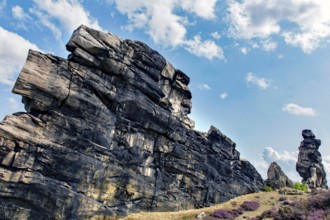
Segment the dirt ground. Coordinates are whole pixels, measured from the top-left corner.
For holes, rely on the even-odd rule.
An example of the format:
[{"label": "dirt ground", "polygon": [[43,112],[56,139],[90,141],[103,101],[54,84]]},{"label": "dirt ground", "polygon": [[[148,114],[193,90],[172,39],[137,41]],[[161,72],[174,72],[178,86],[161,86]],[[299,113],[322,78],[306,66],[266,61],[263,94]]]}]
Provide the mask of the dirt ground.
[{"label": "dirt ground", "polygon": [[241,215],[236,218],[238,220],[243,219],[247,219],[258,216],[264,211],[274,208],[279,208],[283,202],[279,202],[279,198],[284,197],[291,201],[299,201],[307,199],[307,194],[299,195],[282,195],[275,191],[271,192],[262,192],[244,195],[233,199],[227,202],[207,208],[188,210],[176,212],[144,212],[132,214],[124,218],[118,218],[124,220],[194,220],[199,213],[204,212],[208,215],[212,213],[218,209],[228,209],[226,210],[237,209],[245,201],[255,201],[259,202],[260,206],[256,211],[246,211]]}]

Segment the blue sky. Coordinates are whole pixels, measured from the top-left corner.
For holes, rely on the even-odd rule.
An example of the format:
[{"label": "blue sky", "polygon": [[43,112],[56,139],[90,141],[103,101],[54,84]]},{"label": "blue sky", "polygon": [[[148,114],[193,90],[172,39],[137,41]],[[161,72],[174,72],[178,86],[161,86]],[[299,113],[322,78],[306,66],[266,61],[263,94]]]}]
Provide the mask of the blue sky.
[{"label": "blue sky", "polygon": [[193,110],[190,116],[196,123],[196,130],[207,131],[212,124],[235,141],[242,157],[250,160],[264,177],[269,163],[276,160],[293,180],[300,180],[295,170],[295,165],[302,129],[311,129],[322,142],[320,149],[328,174],[330,163],[330,85],[330,12],[330,1],[316,0],[177,0],[35,0],[28,1],[16,0],[0,0],[0,118],[17,111],[24,111],[19,96],[11,95],[11,89],[25,61],[29,48],[64,57],[68,55],[65,49],[65,45],[74,30],[81,24],[97,29],[110,32],[121,37],[142,41],[158,51],[176,67],[189,75],[191,79],[190,88],[193,94]]}]

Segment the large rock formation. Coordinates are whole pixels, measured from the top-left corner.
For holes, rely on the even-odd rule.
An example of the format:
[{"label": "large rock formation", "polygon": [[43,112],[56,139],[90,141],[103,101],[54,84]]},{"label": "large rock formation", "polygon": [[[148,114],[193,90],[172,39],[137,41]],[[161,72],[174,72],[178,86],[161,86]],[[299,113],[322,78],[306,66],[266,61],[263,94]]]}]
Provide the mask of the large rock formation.
[{"label": "large rock formation", "polygon": [[321,143],[320,139],[315,139],[314,133],[310,130],[303,130],[302,132],[303,140],[300,145],[299,150],[298,160],[296,164],[296,169],[299,174],[303,178],[302,182],[307,184],[311,189],[318,188],[327,188],[326,173],[323,166],[320,152],[318,150]]},{"label": "large rock formation", "polygon": [[267,176],[266,185],[270,186],[275,189],[279,189],[287,186],[288,187],[293,187],[293,183],[292,182],[286,175],[281,168],[276,162],[272,162],[269,167],[267,172]]},{"label": "large rock formation", "polygon": [[236,196],[257,191],[263,184],[261,176],[249,162],[241,159],[234,142],[213,127],[206,133],[193,130],[194,124],[187,116],[191,109],[191,93],[188,87],[189,77],[181,71],[176,69],[159,54],[141,42],[123,39],[82,26],[74,32],[67,46],[70,53],[68,60],[34,51],[30,51],[26,62],[12,91],[21,95],[27,112],[14,114],[6,117],[0,124],[0,219],[86,219],[114,214],[125,214],[142,210],[156,211],[185,209],[206,206],[228,200]]}]

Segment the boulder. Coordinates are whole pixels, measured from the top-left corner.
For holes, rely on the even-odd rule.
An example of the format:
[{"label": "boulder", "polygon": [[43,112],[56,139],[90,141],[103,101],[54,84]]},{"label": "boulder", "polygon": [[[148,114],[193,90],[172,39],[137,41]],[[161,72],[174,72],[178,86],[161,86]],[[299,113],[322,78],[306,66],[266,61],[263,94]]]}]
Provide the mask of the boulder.
[{"label": "boulder", "polygon": [[300,145],[298,159],[296,165],[296,169],[299,174],[302,178],[302,183],[306,183],[310,189],[321,188],[327,189],[326,173],[323,166],[321,154],[318,150],[322,142],[318,139],[316,139],[314,134],[311,130],[307,130],[307,129],[302,131],[303,140]]},{"label": "boulder", "polygon": [[266,185],[270,186],[274,189],[279,189],[285,187],[293,187],[293,183],[292,182],[286,175],[282,170],[280,166],[275,162],[272,162],[269,167],[267,172],[267,176]]},{"label": "boulder", "polygon": [[258,191],[263,184],[261,176],[249,162],[241,159],[235,143],[213,126],[207,133],[194,130],[194,123],[188,116],[191,110],[191,93],[188,86],[190,79],[185,73],[173,67],[165,58],[142,42],[122,39],[109,33],[104,33],[81,25],[73,34],[67,45],[70,56],[66,59],[31,50],[13,89],[14,93],[21,95],[26,111],[7,116],[0,124],[0,207],[1,219],[103,219],[112,215],[125,215],[131,212],[146,211],[174,211],[207,206],[223,202],[240,195]]}]

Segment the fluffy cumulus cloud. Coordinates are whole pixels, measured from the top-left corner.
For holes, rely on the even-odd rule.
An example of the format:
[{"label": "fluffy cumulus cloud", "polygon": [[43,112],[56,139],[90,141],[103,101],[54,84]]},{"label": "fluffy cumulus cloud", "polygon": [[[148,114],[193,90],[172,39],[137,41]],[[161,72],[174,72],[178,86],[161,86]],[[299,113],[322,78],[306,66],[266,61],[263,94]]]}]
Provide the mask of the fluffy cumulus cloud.
[{"label": "fluffy cumulus cloud", "polygon": [[215,18],[215,8],[217,1],[218,0],[181,0],[181,2],[179,3],[181,7],[185,10],[195,13],[196,15],[205,19],[211,19]]},{"label": "fluffy cumulus cloud", "polygon": [[[230,0],[228,6],[228,11],[229,13],[228,20],[230,24],[229,33],[233,38],[246,40],[257,39],[265,40],[274,35],[283,37],[286,43],[301,48],[306,54],[311,52],[320,46],[322,41],[330,37],[330,1],[310,0],[303,1],[293,0],[267,0],[263,1],[255,0],[241,0],[243,1]],[[274,43],[271,47],[269,48],[274,48]]]},{"label": "fluffy cumulus cloud", "polygon": [[205,57],[211,60],[212,59],[214,58],[225,59],[224,54],[224,53],[221,47],[217,45],[214,41],[208,40],[202,41],[200,36],[198,35],[191,40],[188,40],[184,42],[184,43],[186,50],[200,57]]},{"label": "fluffy cumulus cloud", "polygon": [[127,16],[128,18],[128,23],[126,28],[131,31],[135,29],[141,29],[145,31],[155,43],[168,47],[182,47],[191,53],[201,57],[205,57],[209,59],[217,58],[220,59],[224,59],[223,50],[212,40],[202,40],[198,34],[191,39],[187,39],[187,34],[190,23],[187,17],[177,12],[181,10],[195,15],[200,18],[208,20],[215,18],[215,7],[218,0],[186,0],[178,1],[170,0],[166,1],[156,0],[149,1],[139,0],[112,0],[110,4],[115,4],[119,12]]},{"label": "fluffy cumulus cloud", "polygon": [[290,104],[286,104],[282,107],[282,111],[287,112],[290,114],[300,116],[316,116],[317,114],[316,110],[312,109],[314,108],[307,107],[303,107],[293,103],[288,103]]},{"label": "fluffy cumulus cloud", "polygon": [[30,12],[39,18],[39,20],[43,25],[51,30],[54,34],[57,39],[60,39],[62,34],[62,30],[68,33],[72,33],[79,25],[83,24],[88,26],[99,30],[103,30],[96,19],[92,17],[86,9],[82,5],[78,0],[60,0],[56,1],[50,0],[33,0],[35,7],[30,9]]},{"label": "fluffy cumulus cloud", "polygon": [[0,48],[0,83],[12,86],[17,76],[25,62],[27,55],[29,49],[40,50],[36,45],[32,43],[15,33],[9,31],[1,27],[0,28],[0,43],[1,41]]},{"label": "fluffy cumulus cloud", "polygon": [[248,72],[246,77],[246,81],[248,85],[254,85],[258,87],[258,88],[262,90],[266,90],[271,84],[270,80],[256,76],[254,73],[250,72]]}]

